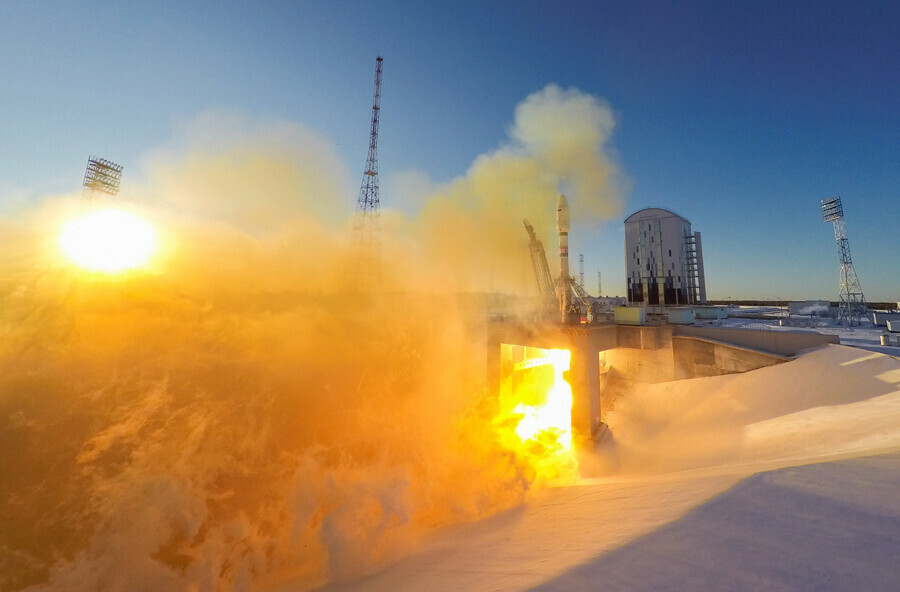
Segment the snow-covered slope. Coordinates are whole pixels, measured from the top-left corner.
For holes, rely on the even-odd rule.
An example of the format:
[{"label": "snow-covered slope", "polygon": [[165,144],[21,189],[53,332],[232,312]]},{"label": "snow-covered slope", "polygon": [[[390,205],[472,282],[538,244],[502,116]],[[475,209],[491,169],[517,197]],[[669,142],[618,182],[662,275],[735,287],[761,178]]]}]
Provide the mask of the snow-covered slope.
[{"label": "snow-covered slope", "polygon": [[482,522],[440,532],[420,552],[364,580],[333,585],[328,590],[562,590],[895,590],[900,573],[900,435],[900,360],[844,346],[827,346],[788,363],[743,374],[655,384],[622,400],[608,417],[616,442],[597,457],[582,460],[587,473],[596,465],[606,471],[570,487],[537,491],[525,505]]},{"label": "snow-covered slope", "polygon": [[540,591],[639,591],[726,590],[893,591],[898,589],[900,535],[900,454],[893,454],[788,468],[754,475],[676,521],[609,553],[598,552],[596,557],[535,588]]}]

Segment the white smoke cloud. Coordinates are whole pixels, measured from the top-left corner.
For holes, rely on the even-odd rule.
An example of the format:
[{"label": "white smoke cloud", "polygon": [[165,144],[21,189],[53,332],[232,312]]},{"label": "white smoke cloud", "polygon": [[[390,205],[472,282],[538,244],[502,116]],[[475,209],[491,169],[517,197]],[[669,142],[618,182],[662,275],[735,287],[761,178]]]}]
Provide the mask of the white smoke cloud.
[{"label": "white smoke cloud", "polygon": [[[412,251],[405,245],[404,252],[421,252],[422,258],[415,261],[417,275],[434,287],[440,279],[453,282],[449,289],[527,292],[532,284],[527,273],[523,273],[523,264],[527,258],[527,241],[521,220],[528,219],[545,239],[554,231],[555,204],[560,191],[567,194],[574,218],[583,224],[597,223],[621,213],[623,176],[614,162],[610,142],[614,121],[611,109],[602,100],[577,90],[551,85],[529,96],[517,106],[508,141],[494,152],[478,156],[464,176],[437,187],[416,173],[404,173],[403,180],[416,179],[415,185],[432,192],[419,195],[420,209],[407,225],[399,224],[390,230],[410,237],[418,249]],[[402,184],[406,191],[414,187],[413,183]],[[412,201],[409,193],[405,193],[404,202]]]}]

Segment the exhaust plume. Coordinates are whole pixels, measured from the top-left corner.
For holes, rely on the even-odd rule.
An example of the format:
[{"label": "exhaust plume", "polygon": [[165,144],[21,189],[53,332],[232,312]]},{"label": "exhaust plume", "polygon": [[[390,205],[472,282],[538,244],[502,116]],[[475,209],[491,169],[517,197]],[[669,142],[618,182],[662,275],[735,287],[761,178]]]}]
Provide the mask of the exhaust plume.
[{"label": "exhaust plume", "polygon": [[[421,249],[423,259],[417,276],[433,286],[435,281],[450,282],[456,290],[527,292],[533,286],[527,260],[526,240],[521,228],[522,218],[528,219],[548,245],[555,228],[555,206],[560,192],[566,193],[579,225],[596,224],[620,213],[622,206],[622,176],[614,163],[609,142],[614,123],[612,111],[602,100],[574,89],[564,89],[551,85],[531,95],[517,106],[508,141],[496,151],[477,157],[465,176],[454,180],[421,197],[422,207],[408,226],[412,242]],[[420,176],[404,173],[403,186],[406,190],[427,185]]]},{"label": "exhaust plume", "polygon": [[[330,142],[297,124],[249,125],[233,115],[204,115],[170,146],[146,157],[144,181],[123,191],[117,205],[141,212],[160,232],[161,252],[150,268],[109,277],[66,267],[53,249],[61,223],[81,206],[79,196],[50,196],[13,218],[0,220],[6,239],[0,250],[0,436],[0,588],[11,590],[241,590],[290,577],[301,589],[362,575],[410,552],[420,538],[439,526],[476,519],[518,504],[538,476],[533,461],[505,443],[497,428],[498,398],[485,390],[484,328],[480,303],[453,295],[455,290],[483,288],[486,265],[505,281],[527,253],[520,230],[522,216],[551,222],[558,184],[569,183],[571,200],[595,218],[618,208],[614,169],[602,152],[612,123],[608,108],[585,94],[548,87],[519,106],[509,146],[477,159],[467,174],[430,196],[416,218],[385,211],[384,240],[392,291],[379,294],[343,294],[338,279],[347,265],[347,233],[352,217],[352,185]],[[584,133],[571,119],[580,113],[594,133]],[[483,239],[481,249],[466,244],[470,232]],[[576,157],[577,145],[589,149],[589,157]]]}]

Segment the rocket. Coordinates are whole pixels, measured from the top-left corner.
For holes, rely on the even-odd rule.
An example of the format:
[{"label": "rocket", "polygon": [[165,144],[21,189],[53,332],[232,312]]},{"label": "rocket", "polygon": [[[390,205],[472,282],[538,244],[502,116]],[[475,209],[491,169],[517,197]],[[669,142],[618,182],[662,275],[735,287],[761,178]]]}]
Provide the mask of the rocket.
[{"label": "rocket", "polygon": [[566,322],[566,316],[569,306],[569,276],[568,253],[568,234],[570,226],[570,218],[568,205],[566,197],[560,193],[557,205],[556,219],[559,236],[560,264],[559,297],[562,322]]}]

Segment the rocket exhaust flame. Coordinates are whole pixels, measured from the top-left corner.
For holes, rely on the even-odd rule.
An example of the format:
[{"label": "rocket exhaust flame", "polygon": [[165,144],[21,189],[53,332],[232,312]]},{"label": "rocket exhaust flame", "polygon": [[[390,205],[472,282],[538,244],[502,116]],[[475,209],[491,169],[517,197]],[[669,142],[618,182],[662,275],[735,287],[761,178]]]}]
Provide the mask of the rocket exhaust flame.
[{"label": "rocket exhaust flame", "polygon": [[563,376],[569,370],[570,356],[569,350],[545,350],[537,348],[503,344],[500,349],[504,375],[500,395],[500,412],[495,422],[502,426],[504,446],[526,456],[533,468],[536,482],[558,484],[569,482],[577,476],[577,463],[574,456],[571,427],[572,395],[570,386]]}]

